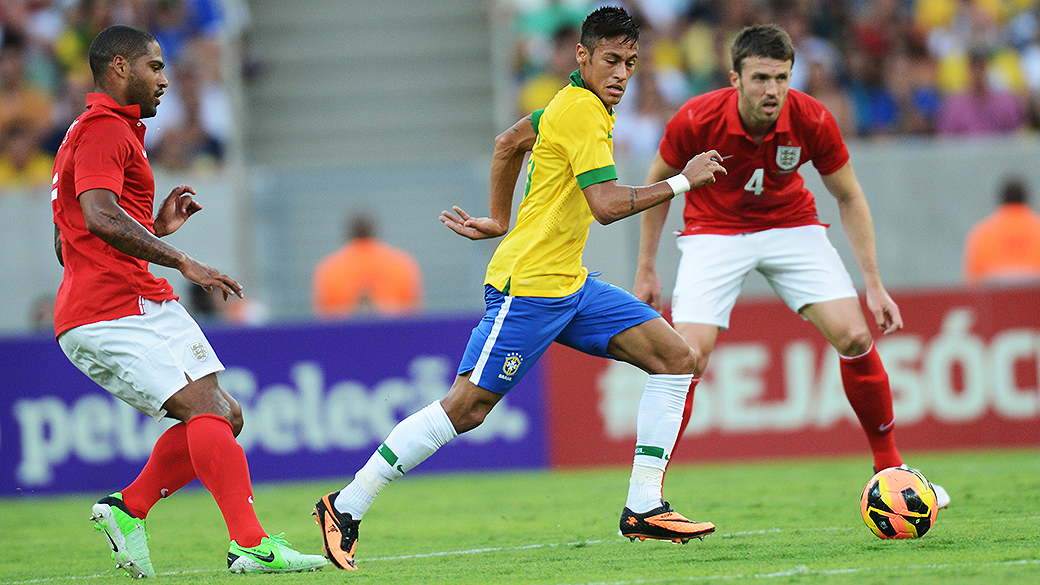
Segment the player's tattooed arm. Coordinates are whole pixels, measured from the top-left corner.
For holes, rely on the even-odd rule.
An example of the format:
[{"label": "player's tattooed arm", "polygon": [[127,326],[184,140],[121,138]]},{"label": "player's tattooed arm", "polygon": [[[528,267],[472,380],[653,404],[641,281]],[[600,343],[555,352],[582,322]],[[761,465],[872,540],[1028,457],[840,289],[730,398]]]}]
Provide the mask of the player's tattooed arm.
[{"label": "player's tattooed arm", "polygon": [[177,269],[187,259],[187,255],[163,241],[130,216],[120,207],[115,192],[103,189],[95,189],[84,192],[79,198],[87,230],[115,249],[141,260]]},{"label": "player's tattooed arm", "polygon": [[[673,198],[677,193],[667,181],[660,181],[649,185],[638,187],[618,185],[616,179],[588,185],[582,189],[594,218],[600,223],[605,225],[654,207]],[[718,163],[721,159],[716,151],[713,150],[699,154],[689,161],[682,172],[692,189],[715,182],[715,173],[725,174],[727,170]]]},{"label": "player's tattooed arm", "polygon": [[208,266],[193,259],[183,252],[165,242],[127,214],[119,205],[115,193],[104,189],[95,189],[84,192],[79,198],[88,231],[98,237],[117,250],[139,259],[179,270],[186,279],[199,285],[208,291],[218,287],[226,298],[231,295],[242,297],[242,286],[233,279]]}]

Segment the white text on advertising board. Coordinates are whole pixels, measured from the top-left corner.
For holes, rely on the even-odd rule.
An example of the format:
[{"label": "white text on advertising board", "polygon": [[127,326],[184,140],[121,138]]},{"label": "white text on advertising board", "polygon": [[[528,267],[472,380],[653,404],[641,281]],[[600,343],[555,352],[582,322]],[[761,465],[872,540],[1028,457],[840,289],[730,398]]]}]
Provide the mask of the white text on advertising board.
[{"label": "white text on advertising board", "polygon": [[[401,419],[445,395],[453,372],[445,359],[438,357],[417,357],[408,364],[408,378],[385,378],[370,388],[359,382],[348,380],[327,384],[320,364],[302,360],[289,369],[290,384],[274,384],[259,389],[254,373],[245,368],[230,368],[220,376],[220,384],[241,403],[246,423],[238,439],[244,449],[261,448],[274,454],[289,454],[305,450],[320,452],[332,449],[371,449],[378,445]],[[28,487],[51,484],[55,478],[54,469],[73,456],[84,462],[102,464],[118,459],[145,460],[158,437],[176,421],[157,423],[99,389],[99,393],[82,396],[69,406],[54,395],[15,402],[14,409],[21,441],[21,458],[16,471],[19,482]],[[480,443],[495,439],[516,440],[524,436],[530,424],[524,411],[509,406],[507,398],[502,400],[479,428],[461,435],[458,440]]]},{"label": "white text on advertising board", "polygon": [[[940,333],[930,339],[905,333],[877,340],[877,346],[889,376],[897,424],[910,425],[928,415],[950,423],[972,421],[990,411],[1010,420],[1028,420],[1040,416],[1040,390],[1036,385],[1040,372],[1035,370],[1032,385],[1024,385],[1016,376],[1016,368],[1025,362],[1040,371],[1040,330],[1025,328],[1005,328],[987,342],[971,332],[973,313],[960,307],[946,312]],[[763,343],[721,344],[712,355],[704,378],[697,388],[687,435],[703,434],[714,429],[729,432],[785,431],[806,428],[827,428],[843,419],[856,423],[856,418],[843,392],[837,354],[829,345],[823,348],[805,341],[793,341],[784,345],[780,355],[772,355]],[[616,438],[635,436],[635,416],[646,374],[619,362],[611,364],[599,380],[600,410],[609,437]],[[767,393],[765,374],[775,367],[783,370],[784,396],[778,400],[765,400]]]}]

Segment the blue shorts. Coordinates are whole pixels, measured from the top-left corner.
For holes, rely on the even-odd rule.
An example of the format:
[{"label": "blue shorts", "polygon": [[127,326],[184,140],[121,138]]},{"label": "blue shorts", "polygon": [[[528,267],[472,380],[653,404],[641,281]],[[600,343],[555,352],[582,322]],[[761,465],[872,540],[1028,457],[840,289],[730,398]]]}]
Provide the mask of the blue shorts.
[{"label": "blue shorts", "polygon": [[459,376],[471,372],[469,380],[481,388],[504,395],[519,381],[553,341],[594,356],[611,357],[607,352],[607,345],[614,335],[660,316],[654,309],[619,287],[589,277],[579,291],[561,298],[523,297],[506,295],[489,285],[485,285],[486,314],[473,330],[458,370]]}]

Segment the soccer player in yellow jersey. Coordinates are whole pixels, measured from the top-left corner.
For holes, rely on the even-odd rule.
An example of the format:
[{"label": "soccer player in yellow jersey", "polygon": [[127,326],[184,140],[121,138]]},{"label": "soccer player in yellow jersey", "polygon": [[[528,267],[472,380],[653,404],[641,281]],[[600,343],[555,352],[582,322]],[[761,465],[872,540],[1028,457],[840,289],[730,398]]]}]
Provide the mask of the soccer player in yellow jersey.
[{"label": "soccer player in yellow jersey", "polygon": [[615,115],[613,108],[621,99],[637,63],[638,27],[622,8],[604,7],[587,16],[576,51],[578,69],[545,109],[525,118],[497,138],[491,173],[490,217],[474,218],[458,207],[441,213],[441,222],[457,233],[473,240],[503,236],[509,229],[513,192],[527,149],[532,151],[527,174],[527,185],[514,229],[502,241],[489,264],[485,282],[486,314],[474,330],[448,395],[400,422],[347,487],[323,497],[315,506],[327,557],[339,568],[353,569],[359,521],[381,489],[422,461],[457,434],[474,429],[554,341],[590,354],[626,361],[650,373],[637,416],[637,441],[628,496],[620,521],[621,533],[632,539],[651,538],[683,542],[709,534],[716,529],[710,522],[694,522],[671,510],[660,496],[664,470],[676,439],[695,360],[693,351],[656,311],[626,291],[595,279],[582,265],[582,254],[592,220],[605,224],[639,213],[690,189],[714,182],[716,172],[726,173],[715,150],[699,154],[679,174],[649,186],[635,187],[617,185],[611,136]]}]

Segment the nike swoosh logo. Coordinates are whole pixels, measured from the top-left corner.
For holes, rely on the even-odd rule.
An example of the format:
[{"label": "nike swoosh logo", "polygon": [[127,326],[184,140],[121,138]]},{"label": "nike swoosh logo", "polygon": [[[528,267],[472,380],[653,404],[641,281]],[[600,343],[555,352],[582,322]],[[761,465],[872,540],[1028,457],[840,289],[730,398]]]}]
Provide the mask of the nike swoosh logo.
[{"label": "nike swoosh logo", "polygon": [[260,555],[256,553],[249,551],[243,550],[242,552],[260,561],[269,563],[275,561],[275,555],[273,551],[266,555]]},{"label": "nike swoosh logo", "polygon": [[894,418],[893,420],[887,423],[882,425],[878,428],[879,432],[885,432],[892,428],[894,424]]}]

